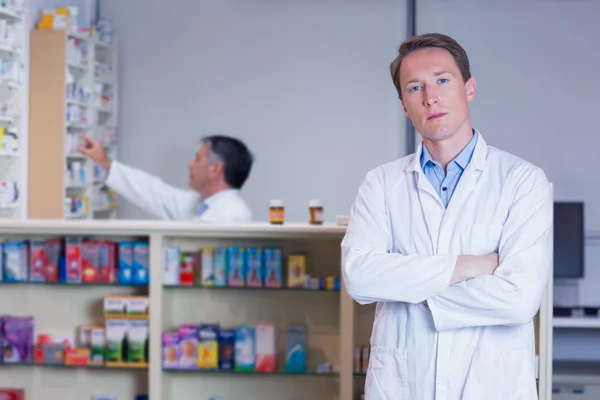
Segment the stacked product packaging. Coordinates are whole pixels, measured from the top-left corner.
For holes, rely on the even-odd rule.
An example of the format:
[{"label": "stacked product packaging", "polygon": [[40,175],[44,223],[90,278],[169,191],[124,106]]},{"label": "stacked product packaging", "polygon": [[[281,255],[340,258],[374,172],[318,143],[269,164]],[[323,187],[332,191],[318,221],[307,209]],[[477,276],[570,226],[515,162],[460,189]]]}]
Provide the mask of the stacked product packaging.
[{"label": "stacked product packaging", "polygon": [[148,361],[149,324],[149,302],[147,297],[139,296],[114,296],[104,298],[104,310],[105,322],[104,326],[88,325],[80,326],[77,335],[49,334],[40,334],[34,343],[34,317],[0,317],[0,342],[4,351],[0,355],[0,363],[31,363],[48,365],[95,366],[118,367],[126,366],[139,367],[147,367]]},{"label": "stacked product packaging", "polygon": [[76,237],[70,237],[62,239],[48,239],[14,240],[1,243],[0,281],[17,282],[25,281],[36,282],[60,282],[72,284],[98,283],[132,285],[147,285],[149,280],[148,242],[141,242],[96,240]]},{"label": "stacked product packaging", "polygon": [[240,287],[273,289],[286,287],[291,288],[302,288],[312,290],[340,291],[340,281],[338,277],[330,276],[322,278],[310,276],[307,272],[307,258],[305,254],[288,254],[287,259],[287,271],[284,282],[282,249],[275,247],[205,247],[196,252],[181,252],[179,248],[171,247],[164,249],[164,283],[168,285],[198,285],[208,287]]},{"label": "stacked product packaging", "polygon": [[[276,339],[277,333],[274,324],[262,323],[254,326],[243,325],[232,328],[221,328],[219,324],[181,325],[177,331],[163,333],[163,369],[189,369],[271,373],[281,370],[286,373],[307,373],[307,328],[302,325],[288,326],[286,333],[286,340],[285,359],[283,368],[278,367]],[[317,372],[332,372],[333,366],[324,364],[318,367]]]}]

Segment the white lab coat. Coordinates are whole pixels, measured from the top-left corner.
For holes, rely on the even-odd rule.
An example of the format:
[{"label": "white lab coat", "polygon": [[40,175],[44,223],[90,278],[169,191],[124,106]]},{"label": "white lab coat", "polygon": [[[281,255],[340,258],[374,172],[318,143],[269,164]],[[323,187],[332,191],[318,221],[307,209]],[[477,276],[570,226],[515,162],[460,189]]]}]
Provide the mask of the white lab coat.
[{"label": "white lab coat", "polygon": [[202,214],[198,215],[201,198],[197,192],[190,190],[185,190],[173,187],[165,183],[160,179],[144,172],[113,161],[105,184],[126,199],[152,215],[163,220],[194,220],[210,222],[248,222],[252,220],[252,215],[249,209],[238,190],[230,189],[222,191],[206,199],[208,207]]},{"label": "white lab coat", "polygon": [[[480,135],[471,161],[461,179],[446,210],[420,166],[421,145],[415,154],[381,166],[369,172],[363,182],[351,211],[349,224],[342,246],[343,279],[348,293],[360,304],[378,302],[371,339],[371,353],[365,388],[366,400],[537,400],[533,319],[539,308],[551,269],[552,196],[550,185],[542,170],[523,160],[487,145]],[[484,255],[499,251],[500,264],[493,276],[482,276],[448,287],[458,255]]]}]

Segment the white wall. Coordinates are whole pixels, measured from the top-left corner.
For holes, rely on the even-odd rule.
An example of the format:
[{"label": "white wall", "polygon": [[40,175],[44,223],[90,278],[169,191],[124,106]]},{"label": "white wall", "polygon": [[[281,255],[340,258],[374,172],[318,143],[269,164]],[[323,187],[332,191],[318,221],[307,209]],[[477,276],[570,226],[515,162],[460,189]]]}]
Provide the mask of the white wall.
[{"label": "white wall", "polygon": [[[585,200],[587,230],[600,231],[600,187],[596,164],[600,145],[597,120],[600,83],[596,76],[600,66],[600,56],[596,49],[600,28],[597,19],[600,14],[600,2],[591,0],[573,1],[505,0],[429,0],[418,2],[418,33],[435,31],[452,35],[466,48],[477,83],[477,98],[472,106],[472,116],[475,124],[488,143],[522,157],[542,167],[553,183],[557,200]],[[558,281],[555,290],[555,302],[570,305],[600,306],[600,235],[586,241],[586,276],[584,280],[566,283]],[[560,330],[555,333],[555,356],[559,359],[600,359],[600,335],[598,331],[579,334]]]},{"label": "white wall", "polygon": [[[100,14],[113,22],[120,35],[120,139],[119,158],[131,165],[145,170],[176,186],[185,187],[188,177],[187,164],[193,157],[203,134],[222,133],[237,136],[246,142],[256,155],[256,163],[243,193],[258,220],[266,220],[270,198],[284,198],[288,220],[306,221],[309,198],[319,198],[324,201],[327,220],[332,221],[336,215],[347,215],[359,184],[369,169],[404,154],[404,122],[389,74],[388,66],[405,34],[405,6],[402,1],[319,0],[241,1],[174,0],[167,3],[154,0],[102,0]],[[129,204],[121,204],[121,218],[148,218],[141,211]]]}]

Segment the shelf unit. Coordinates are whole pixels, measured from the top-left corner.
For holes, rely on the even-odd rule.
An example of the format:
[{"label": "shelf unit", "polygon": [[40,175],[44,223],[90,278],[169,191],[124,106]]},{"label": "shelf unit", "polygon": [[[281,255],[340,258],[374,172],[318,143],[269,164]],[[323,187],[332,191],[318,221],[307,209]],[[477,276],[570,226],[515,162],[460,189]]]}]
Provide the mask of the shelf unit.
[{"label": "shelf unit", "polygon": [[[94,109],[95,117],[94,136],[103,142],[108,157],[114,160],[118,158],[118,60],[117,41],[115,35],[110,35],[107,39],[97,34],[93,36],[95,68],[94,66]],[[92,218],[97,219],[116,219],[116,194],[104,184],[106,177],[106,172],[97,165],[93,164]]]},{"label": "shelf unit", "polygon": [[30,78],[29,131],[28,218],[75,219],[92,219],[100,204],[106,212],[100,217],[112,217],[112,208],[108,209],[109,204],[101,204],[107,191],[101,191],[100,186],[103,178],[96,173],[97,169],[89,159],[77,152],[80,134],[95,136],[112,146],[116,143],[116,72],[116,46],[84,33],[59,30],[36,29],[31,31],[30,44],[30,57],[31,61]]},{"label": "shelf unit", "polygon": [[[183,400],[216,396],[262,400],[280,400],[282,391],[295,398],[354,400],[354,390],[364,385],[364,378],[353,374],[354,345],[367,343],[373,318],[374,306],[358,306],[346,293],[342,284],[340,291],[326,290],[215,288],[197,286],[165,285],[163,273],[165,248],[175,246],[184,251],[195,251],[205,246],[274,246],[282,248],[284,255],[303,251],[307,256],[307,272],[315,276],[340,275],[340,245],[346,227],[299,224],[272,225],[259,223],[239,225],[201,224],[189,222],[134,221],[117,220],[106,221],[25,220],[0,222],[0,238],[25,237],[89,236],[108,239],[145,240],[149,242],[150,283],[147,288],[105,284],[34,284],[28,283],[6,284],[0,291],[0,314],[34,315],[37,332],[69,331],[99,316],[98,302],[104,295],[149,292],[150,310],[149,369],[116,370],[109,368],[33,367],[28,375],[23,373],[24,366],[0,365],[0,387],[6,385],[28,388],[28,398],[51,400],[70,398],[83,398],[99,391],[128,399],[139,393],[148,393],[150,397],[165,400]],[[278,360],[282,358],[284,340],[281,334],[289,324],[305,324],[308,328],[308,373],[302,374],[174,370],[162,369],[162,333],[182,324],[219,323],[224,327],[265,322],[274,322],[278,329]],[[546,374],[551,372],[551,319],[547,317],[552,310],[549,291],[536,320],[540,374],[541,400],[550,400],[551,384]],[[322,362],[332,362],[339,366],[335,373],[316,373],[313,367]],[[50,391],[42,382],[50,380],[54,382]],[[13,304],[20,304],[18,312],[13,309]]]},{"label": "shelf unit", "polygon": [[26,57],[24,53],[25,27],[23,1],[0,5],[0,60],[2,67],[0,73],[0,219],[19,219],[25,217],[25,208],[23,195],[26,184],[25,164],[22,151],[24,147],[22,113],[25,107],[26,96],[23,95],[22,89]]}]

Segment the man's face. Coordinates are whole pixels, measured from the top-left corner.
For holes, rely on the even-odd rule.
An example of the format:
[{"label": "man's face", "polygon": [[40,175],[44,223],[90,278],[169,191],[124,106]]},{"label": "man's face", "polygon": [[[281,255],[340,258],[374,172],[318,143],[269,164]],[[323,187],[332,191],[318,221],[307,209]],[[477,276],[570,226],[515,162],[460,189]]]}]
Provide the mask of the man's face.
[{"label": "man's face", "polygon": [[400,70],[400,80],[402,87],[402,103],[406,116],[411,119],[416,131],[420,133],[423,137],[432,141],[440,141],[452,137],[467,121],[469,117],[468,103],[475,98],[475,79],[472,77],[465,83],[458,67],[451,54],[446,50],[439,48],[427,48],[411,53],[403,59]]},{"label": "man's face", "polygon": [[189,172],[189,181],[188,186],[193,189],[200,192],[204,191],[208,184],[218,177],[221,166],[219,162],[210,162],[209,157],[209,146],[205,143],[197,152],[194,160],[188,164]]}]

